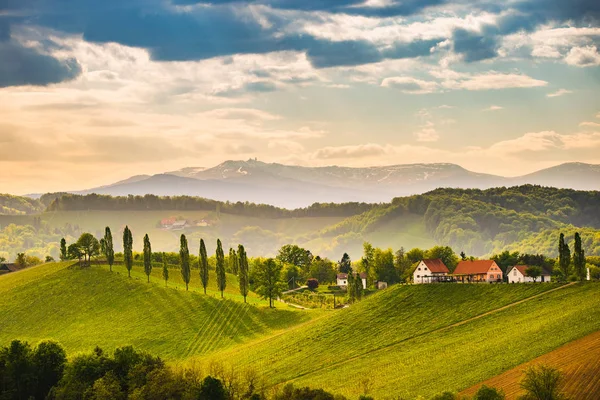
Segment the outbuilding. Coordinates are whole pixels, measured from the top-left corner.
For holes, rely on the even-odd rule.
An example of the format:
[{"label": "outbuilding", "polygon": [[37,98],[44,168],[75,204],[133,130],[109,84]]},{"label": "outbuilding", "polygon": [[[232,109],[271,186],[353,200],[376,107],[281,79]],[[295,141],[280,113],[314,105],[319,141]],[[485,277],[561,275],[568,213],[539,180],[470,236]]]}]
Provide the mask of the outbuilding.
[{"label": "outbuilding", "polygon": [[[528,276],[526,272],[529,266],[523,265],[518,265],[509,268],[507,272],[508,281],[511,283],[526,282],[534,282],[534,279]],[[551,273],[542,267],[542,272],[539,278],[535,278],[537,282],[551,282]]]}]

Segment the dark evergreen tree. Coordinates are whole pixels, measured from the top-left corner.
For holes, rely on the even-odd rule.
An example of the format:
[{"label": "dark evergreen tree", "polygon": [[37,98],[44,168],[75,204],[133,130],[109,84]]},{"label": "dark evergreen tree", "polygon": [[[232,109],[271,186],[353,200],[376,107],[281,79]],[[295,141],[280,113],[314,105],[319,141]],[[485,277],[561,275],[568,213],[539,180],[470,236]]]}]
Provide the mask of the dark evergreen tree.
[{"label": "dark evergreen tree", "polygon": [[236,275],[237,275],[239,271],[239,267],[238,258],[236,252],[233,248],[230,248],[229,250],[228,263],[230,272]]},{"label": "dark evergreen tree", "polygon": [[183,233],[180,238],[180,257],[181,275],[184,282],[186,286],[186,291],[188,290],[189,284],[191,277],[189,254],[188,244],[186,236]]},{"label": "dark evergreen tree", "polygon": [[65,238],[62,238],[60,242],[60,260],[63,261],[67,260],[68,258],[68,256],[66,242]]},{"label": "dark evergreen tree", "polygon": [[238,247],[238,251],[237,253],[238,257],[239,271],[239,288],[240,292],[244,298],[244,302],[246,302],[246,298],[248,294],[249,290],[249,271],[248,260],[246,252],[244,246],[240,244]]},{"label": "dark evergreen tree", "polygon": [[582,281],[586,279],[586,262],[584,250],[582,246],[581,235],[577,232],[574,238],[573,263],[575,272],[579,280]]},{"label": "dark evergreen tree", "polygon": [[204,294],[206,294],[207,287],[209,282],[209,266],[206,248],[203,238],[200,241],[199,268],[200,278],[204,290]]},{"label": "dark evergreen tree", "polygon": [[348,274],[351,269],[351,260],[348,254],[344,253],[341,260],[338,263],[338,270],[340,273],[344,273]]},{"label": "dark evergreen tree", "polygon": [[162,276],[165,282],[165,286],[167,287],[167,285],[169,277],[169,272],[168,267],[166,254],[163,251],[162,257],[163,263]]},{"label": "dark evergreen tree", "polygon": [[221,293],[221,297],[224,298],[224,291],[226,287],[225,259],[221,241],[217,238],[216,261],[216,273],[217,285],[218,289]]},{"label": "dark evergreen tree", "polygon": [[562,274],[562,279],[566,281],[569,277],[571,259],[571,255],[569,246],[565,242],[563,233],[561,233],[559,240],[559,268]]},{"label": "dark evergreen tree", "polygon": [[143,242],[144,247],[143,248],[143,253],[144,271],[147,276],[147,281],[149,284],[150,280],[150,277],[152,269],[152,253],[150,240],[148,235],[147,233],[144,237]]},{"label": "dark evergreen tree", "polygon": [[104,250],[103,254],[105,255],[110,270],[112,273],[112,267],[114,263],[114,248],[112,234],[110,228],[107,226],[105,229],[105,234],[103,239],[104,241]]},{"label": "dark evergreen tree", "polygon": [[128,276],[131,277],[131,271],[133,264],[133,241],[132,234],[127,225],[123,232],[123,247],[124,263],[126,268],[128,272]]}]

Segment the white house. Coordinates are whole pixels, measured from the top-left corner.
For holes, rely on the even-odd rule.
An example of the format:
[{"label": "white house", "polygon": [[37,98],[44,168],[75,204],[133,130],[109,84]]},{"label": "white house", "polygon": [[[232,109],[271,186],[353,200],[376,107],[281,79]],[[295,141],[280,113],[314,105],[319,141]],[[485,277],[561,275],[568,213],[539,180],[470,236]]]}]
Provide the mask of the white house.
[{"label": "white house", "polygon": [[441,281],[444,276],[448,275],[450,271],[441,259],[427,259],[419,262],[413,274],[413,281],[415,284],[428,283],[432,283]]},{"label": "white house", "polygon": [[[518,265],[508,269],[507,274],[509,283],[530,282],[534,282],[533,278],[527,276],[526,271],[529,266],[523,265]],[[546,270],[542,267],[542,272],[539,278],[535,278],[537,282],[551,282],[551,274]]]},{"label": "white house", "polygon": [[[348,274],[344,273],[340,273],[338,274],[337,275],[337,286],[341,287],[342,288],[346,288],[348,284]],[[360,277],[362,281],[363,289],[367,289],[367,275],[364,273],[360,273]],[[353,274],[356,276],[356,273]]]}]

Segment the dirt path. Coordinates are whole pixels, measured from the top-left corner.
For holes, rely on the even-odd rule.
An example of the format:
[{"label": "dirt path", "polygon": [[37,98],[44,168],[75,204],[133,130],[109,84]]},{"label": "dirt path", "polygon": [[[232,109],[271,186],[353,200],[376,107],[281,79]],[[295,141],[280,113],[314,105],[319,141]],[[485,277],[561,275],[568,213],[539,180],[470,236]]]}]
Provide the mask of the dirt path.
[{"label": "dirt path", "polygon": [[513,400],[522,394],[519,383],[522,378],[522,371],[530,365],[543,364],[559,369],[564,375],[564,390],[569,398],[581,400],[596,400],[600,398],[600,358],[600,330],[590,335],[567,344],[553,351],[478,384],[460,393],[462,395],[467,395],[471,396],[484,384],[488,386],[500,388],[505,392],[507,400]]}]

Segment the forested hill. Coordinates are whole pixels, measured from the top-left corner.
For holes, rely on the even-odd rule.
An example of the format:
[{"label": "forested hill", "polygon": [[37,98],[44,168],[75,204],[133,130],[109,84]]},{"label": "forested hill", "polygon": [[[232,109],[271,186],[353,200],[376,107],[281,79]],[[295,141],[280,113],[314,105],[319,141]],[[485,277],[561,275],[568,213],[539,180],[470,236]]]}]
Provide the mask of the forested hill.
[{"label": "forested hill", "polygon": [[41,201],[34,199],[6,194],[0,194],[0,214],[9,215],[20,215],[40,213],[44,210],[45,206]]},{"label": "forested hill", "polygon": [[525,244],[530,252],[552,255],[556,252],[555,246],[560,230],[574,231],[585,227],[583,237],[589,254],[600,255],[600,199],[600,192],[550,188],[530,185],[483,190],[469,189],[438,189],[424,194],[394,199],[391,204],[380,205],[362,214],[351,217],[320,232],[317,236],[325,237],[340,243],[350,243],[381,229],[390,230],[390,220],[397,221],[394,228],[400,230],[407,216],[416,215],[421,217],[428,235],[438,243],[451,246],[457,251],[463,251],[471,255],[484,255],[510,248],[518,250]]}]

